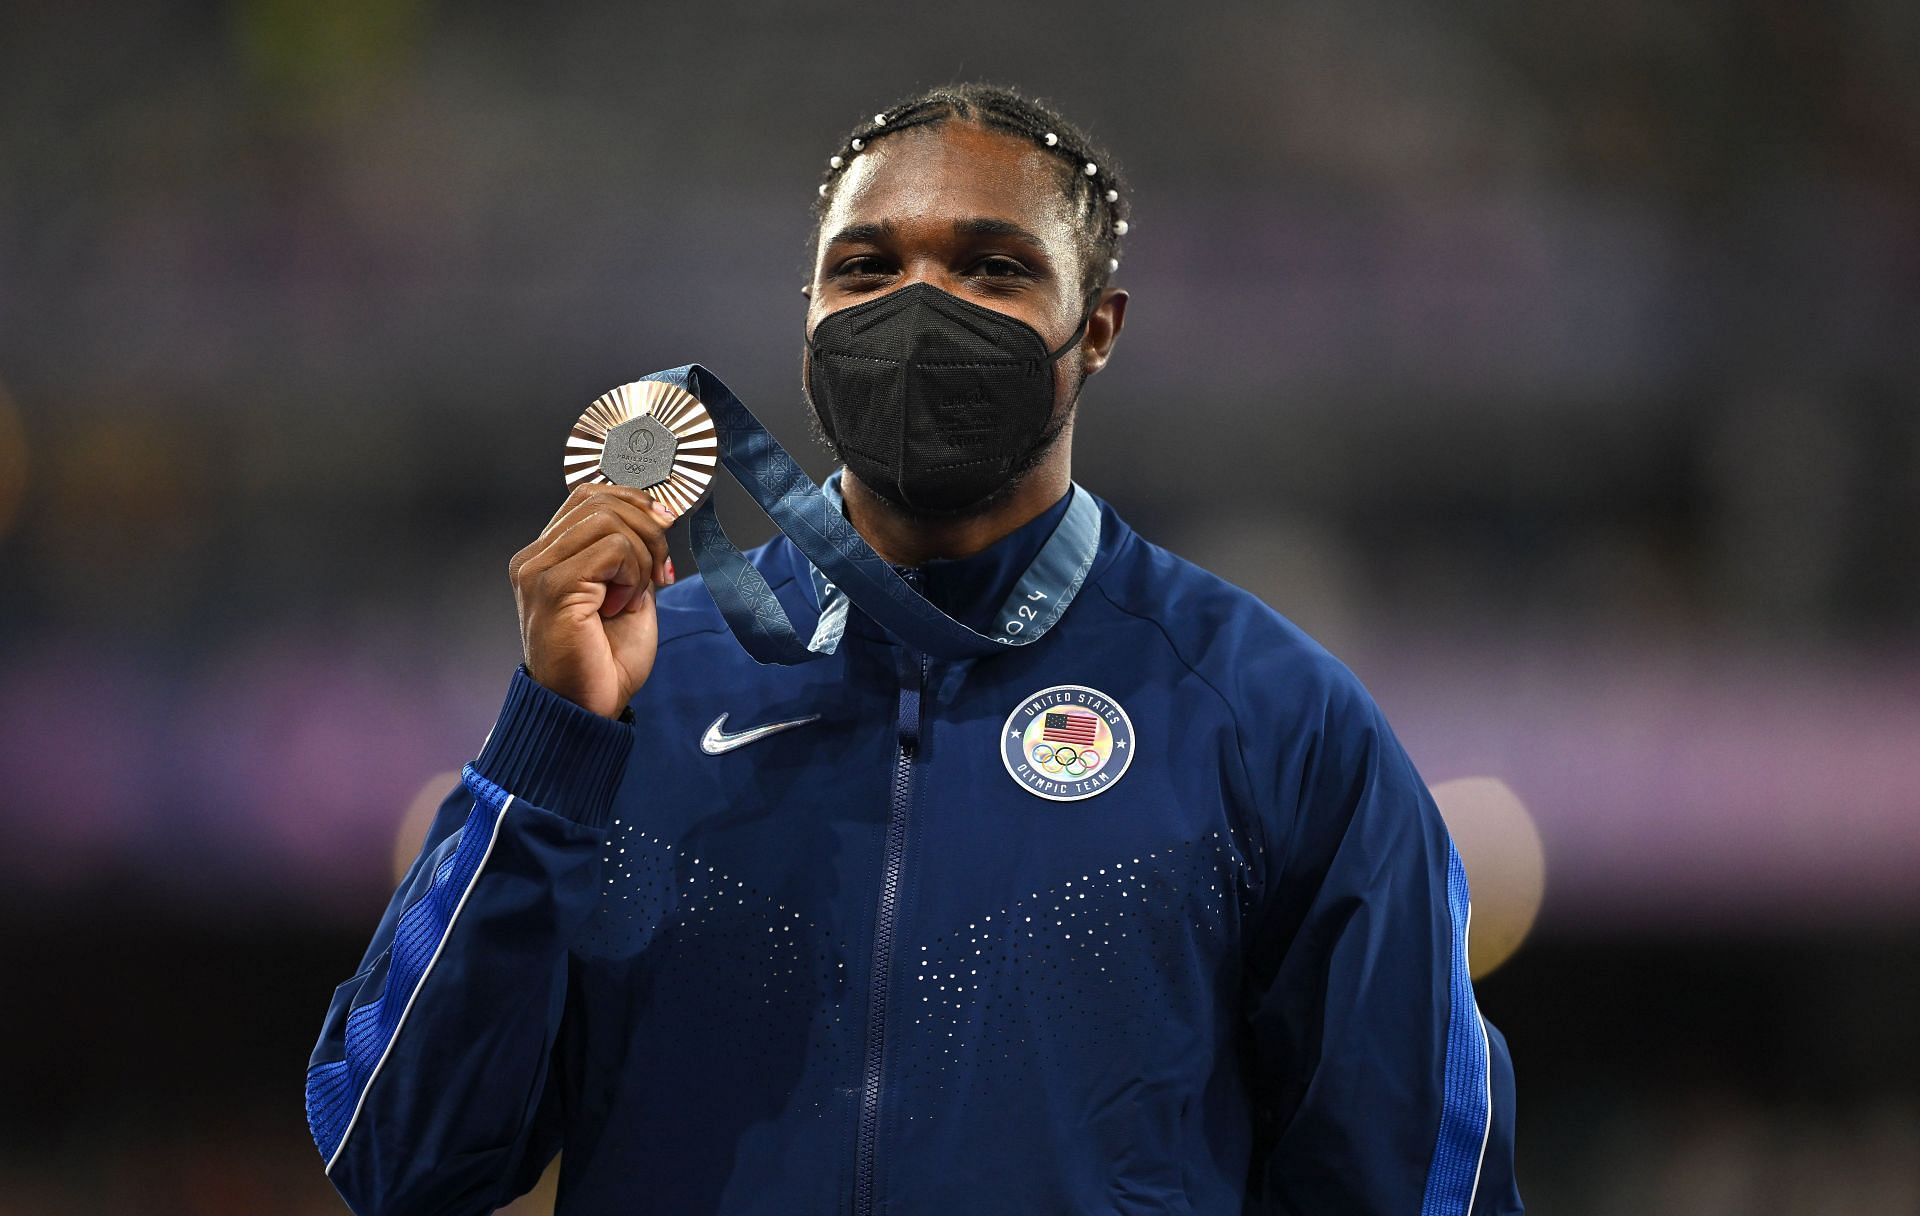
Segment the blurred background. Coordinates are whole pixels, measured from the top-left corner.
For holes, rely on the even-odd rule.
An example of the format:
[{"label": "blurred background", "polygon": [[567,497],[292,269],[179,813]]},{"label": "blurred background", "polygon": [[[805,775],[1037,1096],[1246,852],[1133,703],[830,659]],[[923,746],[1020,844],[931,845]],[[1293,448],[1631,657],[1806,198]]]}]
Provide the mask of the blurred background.
[{"label": "blurred background", "polygon": [[[1048,96],[1115,150],[1135,185],[1120,282],[1134,293],[1124,342],[1083,400],[1076,475],[1148,535],[1258,593],[1323,640],[1367,681],[1453,819],[1474,878],[1481,1007],[1509,1034],[1520,1075],[1520,1179],[1532,1211],[1560,1216],[1920,1213],[1920,98],[1920,7],[1896,0],[1339,2],[1041,6],[990,0],[926,11],[817,2],[557,5],[360,0],[82,5],[0,2],[0,1081],[0,1215],[340,1213],[303,1125],[302,1074],[332,986],[349,975],[388,895],[407,820],[481,744],[520,653],[505,565],[558,504],[563,434],[593,396],[648,371],[697,359],[721,372],[819,476],[831,465],[806,439],[797,382],[808,209],[822,162],[863,114],[936,82],[983,76]],[[742,542],[766,537],[766,521],[729,485],[720,510]]]}]

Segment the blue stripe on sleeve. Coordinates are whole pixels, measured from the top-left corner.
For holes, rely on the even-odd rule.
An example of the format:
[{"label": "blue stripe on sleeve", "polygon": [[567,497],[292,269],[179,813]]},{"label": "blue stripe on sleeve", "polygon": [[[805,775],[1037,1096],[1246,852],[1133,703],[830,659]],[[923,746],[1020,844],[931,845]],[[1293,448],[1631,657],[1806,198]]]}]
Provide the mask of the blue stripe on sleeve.
[{"label": "blue stripe on sleeve", "polygon": [[1468,1216],[1475,1195],[1491,1117],[1489,1053],[1485,1032],[1474,997],[1467,957],[1467,937],[1471,913],[1467,875],[1455,848],[1448,842],[1447,898],[1452,924],[1449,988],[1449,1012],[1441,1119],[1420,1216]]},{"label": "blue stripe on sleeve", "polygon": [[430,888],[399,917],[389,949],[385,983],[378,998],[348,1013],[344,1029],[345,1058],[312,1066],[307,1077],[307,1113],[312,1136],[329,1170],[357,1119],[361,1102],[404,1023],[414,999],[439,956],[442,947],[491,849],[512,796],[467,765],[462,772],[463,783],[476,795],[473,809],[456,836],[457,844],[437,867]]}]

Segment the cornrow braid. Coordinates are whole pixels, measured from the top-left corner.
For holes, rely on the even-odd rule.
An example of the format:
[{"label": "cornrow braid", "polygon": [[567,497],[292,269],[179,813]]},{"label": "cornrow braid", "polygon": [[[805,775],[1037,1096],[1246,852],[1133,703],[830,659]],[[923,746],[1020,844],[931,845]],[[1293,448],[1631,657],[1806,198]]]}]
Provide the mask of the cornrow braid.
[{"label": "cornrow braid", "polygon": [[880,111],[854,129],[828,162],[818,187],[810,245],[817,249],[821,223],[845,167],[876,140],[907,130],[957,119],[1024,137],[1053,155],[1060,163],[1059,181],[1080,222],[1084,259],[1083,292],[1105,289],[1119,265],[1120,240],[1129,230],[1126,188],[1117,163],[1079,128],[1049,106],[1006,87],[970,82],[939,87]]}]

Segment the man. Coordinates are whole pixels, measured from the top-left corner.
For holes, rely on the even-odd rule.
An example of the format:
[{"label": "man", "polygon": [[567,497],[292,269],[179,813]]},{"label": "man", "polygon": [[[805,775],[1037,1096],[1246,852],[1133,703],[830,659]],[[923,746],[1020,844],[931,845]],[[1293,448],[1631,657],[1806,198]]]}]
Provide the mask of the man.
[{"label": "man", "polygon": [[[846,465],[830,484],[854,529],[922,594],[962,624],[1010,643],[984,659],[939,659],[884,629],[856,603],[813,663],[762,666],[747,659],[708,593],[671,573],[660,511],[638,490],[582,486],[511,565],[526,652],[497,725],[440,814],[355,976],[337,990],[308,1074],[309,1119],[333,1180],[359,1213],[484,1213],[525,1190],[561,1149],[560,1213],[821,1213],[1513,1213],[1512,1079],[1504,1042],[1477,1014],[1466,964],[1466,878],[1426,789],[1364,690],[1345,668],[1261,602],[1145,541],[1069,477],[1079,387],[1108,363],[1128,302],[1109,282],[1125,226],[1123,189],[1108,160],[1059,115],[1005,90],[959,85],[874,115],[828,161],[808,307],[805,382],[817,425]],[[836,591],[783,536],[748,555],[791,619],[813,632]]]}]

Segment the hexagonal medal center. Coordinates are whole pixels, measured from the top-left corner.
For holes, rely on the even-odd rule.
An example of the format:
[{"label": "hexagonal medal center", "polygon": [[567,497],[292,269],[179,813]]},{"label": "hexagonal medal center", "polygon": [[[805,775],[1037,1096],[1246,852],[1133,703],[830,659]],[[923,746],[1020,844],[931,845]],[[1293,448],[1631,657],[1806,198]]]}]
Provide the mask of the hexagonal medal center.
[{"label": "hexagonal medal center", "polygon": [[651,416],[642,416],[617,425],[607,433],[600,462],[600,471],[615,484],[644,489],[665,480],[669,475],[677,448],[677,439],[665,426]]}]

